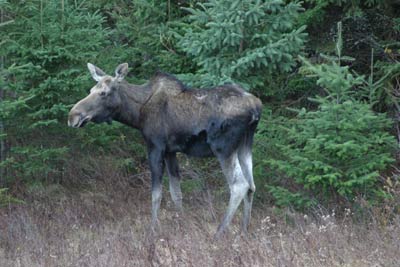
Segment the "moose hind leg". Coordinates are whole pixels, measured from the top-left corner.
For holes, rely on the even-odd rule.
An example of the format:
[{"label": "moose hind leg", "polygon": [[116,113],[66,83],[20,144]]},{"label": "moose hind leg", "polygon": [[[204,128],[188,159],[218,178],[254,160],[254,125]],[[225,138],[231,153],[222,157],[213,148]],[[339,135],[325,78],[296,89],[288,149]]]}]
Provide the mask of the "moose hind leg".
[{"label": "moose hind leg", "polygon": [[253,168],[252,160],[251,141],[250,144],[248,138],[245,138],[244,142],[240,145],[238,152],[238,156],[241,168],[244,175],[250,187],[244,198],[244,209],[242,225],[242,231],[247,232],[250,221],[253,198],[256,187],[255,186],[253,176],[253,172],[252,168]]},{"label": "moose hind leg", "polygon": [[171,154],[167,154],[165,158],[165,160],[169,177],[169,186],[171,197],[174,203],[177,210],[181,211],[182,209],[182,195],[180,183],[181,178],[180,177],[179,168],[175,153]]},{"label": "moose hind leg", "polygon": [[230,198],[229,202],[228,207],[223,220],[219,226],[215,237],[219,238],[225,230],[231,221],[235,212],[248,191],[249,189],[249,185],[244,176],[239,162],[237,152],[235,152],[227,158],[219,158],[223,172],[226,177],[230,190]]}]

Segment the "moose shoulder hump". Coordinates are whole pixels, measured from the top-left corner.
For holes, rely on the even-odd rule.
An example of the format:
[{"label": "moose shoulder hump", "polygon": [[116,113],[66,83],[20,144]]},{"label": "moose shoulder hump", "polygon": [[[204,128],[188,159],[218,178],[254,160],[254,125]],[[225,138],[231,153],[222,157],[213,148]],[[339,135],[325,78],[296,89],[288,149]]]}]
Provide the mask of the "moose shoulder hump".
[{"label": "moose shoulder hump", "polygon": [[182,82],[172,75],[158,71],[155,75],[151,78],[150,83],[154,95],[161,93],[171,96],[174,96],[179,94],[186,90],[186,88]]}]

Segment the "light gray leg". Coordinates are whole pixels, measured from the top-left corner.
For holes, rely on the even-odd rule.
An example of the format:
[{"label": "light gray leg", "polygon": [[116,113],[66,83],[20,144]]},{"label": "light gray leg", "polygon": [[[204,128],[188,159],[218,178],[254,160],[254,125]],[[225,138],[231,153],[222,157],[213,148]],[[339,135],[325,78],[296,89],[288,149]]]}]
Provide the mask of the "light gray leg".
[{"label": "light gray leg", "polygon": [[180,180],[179,178],[174,176],[170,176],[169,185],[171,197],[175,205],[176,209],[180,211],[183,209],[182,206],[182,194],[180,184]]},{"label": "light gray leg", "polygon": [[244,209],[242,225],[242,230],[246,233],[250,222],[252,205],[254,193],[256,189],[254,182],[253,175],[252,152],[252,146],[254,134],[254,130],[249,130],[246,134],[238,150],[238,156],[241,167],[244,175],[250,187],[244,198]]},{"label": "light gray leg", "polygon": [[239,205],[245,196],[249,189],[249,185],[244,177],[238,158],[237,152],[234,152],[230,157],[226,158],[219,158],[223,172],[226,177],[230,190],[230,198],[227,210],[223,220],[219,226],[215,237],[219,238],[227,227],[232,219],[233,216]]},{"label": "light gray leg", "polygon": [[180,183],[181,178],[180,177],[178,163],[176,158],[176,154],[174,153],[175,154],[170,154],[166,155],[165,160],[169,177],[169,186],[171,197],[174,203],[176,208],[181,211],[182,209],[182,195]]},{"label": "light gray leg", "polygon": [[242,225],[242,231],[247,232],[251,216],[251,213],[253,198],[254,193],[256,188],[254,182],[253,178],[252,163],[252,159],[251,148],[241,147],[238,153],[240,165],[244,175],[250,187],[244,198],[244,211]]},{"label": "light gray leg", "polygon": [[160,185],[152,188],[152,216],[151,227],[154,231],[155,229],[155,228],[158,224],[158,212],[160,207],[162,196],[162,186],[160,182]]},{"label": "light gray leg", "polygon": [[164,169],[164,158],[163,151],[159,150],[155,148],[149,148],[149,163],[151,172],[152,184],[152,216],[151,227],[154,231],[158,223],[158,213],[162,197],[162,177]]}]

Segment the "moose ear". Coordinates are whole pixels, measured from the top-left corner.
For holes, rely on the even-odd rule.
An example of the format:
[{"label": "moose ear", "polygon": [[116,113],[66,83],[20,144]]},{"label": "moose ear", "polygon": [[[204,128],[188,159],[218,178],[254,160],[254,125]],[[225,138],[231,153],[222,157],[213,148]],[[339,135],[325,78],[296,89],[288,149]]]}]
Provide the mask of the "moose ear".
[{"label": "moose ear", "polygon": [[128,72],[128,63],[124,63],[122,64],[121,64],[116,68],[115,73],[116,76],[115,77],[118,81],[122,81],[124,79]]},{"label": "moose ear", "polygon": [[103,71],[99,68],[90,63],[87,63],[87,66],[90,72],[93,79],[98,82],[106,75],[104,71]]}]

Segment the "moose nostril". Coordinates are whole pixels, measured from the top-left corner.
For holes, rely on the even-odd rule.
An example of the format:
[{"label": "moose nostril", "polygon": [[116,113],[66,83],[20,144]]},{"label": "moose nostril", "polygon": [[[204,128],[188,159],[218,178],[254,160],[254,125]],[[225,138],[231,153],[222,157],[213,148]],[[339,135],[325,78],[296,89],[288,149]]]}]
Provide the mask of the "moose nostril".
[{"label": "moose nostril", "polygon": [[82,113],[81,113],[77,111],[71,110],[68,117],[68,126],[72,127],[76,127],[78,125],[82,118]]}]

